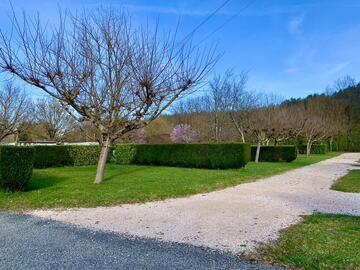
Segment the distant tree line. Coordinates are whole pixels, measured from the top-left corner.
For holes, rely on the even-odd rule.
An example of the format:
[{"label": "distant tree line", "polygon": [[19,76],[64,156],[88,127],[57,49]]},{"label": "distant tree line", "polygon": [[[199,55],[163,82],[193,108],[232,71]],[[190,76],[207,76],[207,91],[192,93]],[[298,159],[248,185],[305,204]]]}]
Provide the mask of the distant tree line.
[{"label": "distant tree line", "polygon": [[[179,143],[232,141],[247,142],[260,146],[267,145],[290,144],[306,144],[308,155],[313,144],[322,142],[328,143],[331,150],[358,151],[360,143],[356,133],[359,129],[360,123],[360,85],[348,76],[338,80],[322,94],[311,95],[303,99],[290,99],[284,101],[276,96],[249,90],[247,86],[248,75],[245,71],[236,76],[232,71],[227,71],[222,75],[213,77],[208,84],[208,91],[202,95],[180,101],[173,106],[170,113],[163,115],[146,127],[130,132],[118,140],[118,142],[149,143]],[[4,86],[0,96],[0,114],[2,122],[0,133],[2,141],[9,139],[13,141],[33,141],[46,140],[60,142],[96,141],[101,143],[101,133],[91,121],[75,121],[55,98],[44,98],[33,101],[26,97],[21,91],[9,83]]]},{"label": "distant tree line", "polygon": [[319,142],[329,143],[330,148],[334,145],[334,141],[348,134],[355,127],[359,124],[360,85],[348,76],[338,80],[321,95],[313,95],[303,99],[292,99],[283,101],[278,97],[249,90],[246,86],[247,80],[247,74],[243,72],[236,76],[229,70],[222,76],[216,76],[209,84],[209,91],[204,95],[180,102],[173,108],[173,115],[167,118],[173,125],[180,124],[186,124],[195,128],[199,133],[202,141],[231,141],[250,142],[259,146],[273,144],[303,143],[307,145],[307,155],[311,152],[312,145]]}]

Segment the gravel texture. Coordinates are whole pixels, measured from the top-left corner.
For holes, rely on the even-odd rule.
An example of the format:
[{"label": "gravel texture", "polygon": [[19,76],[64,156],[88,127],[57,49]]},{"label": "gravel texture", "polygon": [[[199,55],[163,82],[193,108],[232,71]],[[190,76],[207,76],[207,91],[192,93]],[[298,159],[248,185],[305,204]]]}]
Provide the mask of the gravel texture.
[{"label": "gravel texture", "polygon": [[180,243],[184,243],[228,251],[235,253],[250,252],[261,242],[268,243],[276,239],[279,235],[280,230],[300,221],[302,215],[309,215],[315,212],[360,215],[360,194],[343,193],[329,190],[333,183],[339,178],[347,174],[350,169],[355,168],[355,162],[360,159],[360,153],[347,153],[325,161],[255,182],[236,186],[219,191],[182,198],[142,204],[133,204],[108,207],[34,211],[31,214],[98,230],[112,231],[117,233]]},{"label": "gravel texture", "polygon": [[0,213],[0,269],[13,270],[24,269],[28,270],[57,269],[103,269],[152,269],[156,270],[167,269],[230,269],[259,270],[270,270],[275,268],[257,264],[252,264],[240,261],[234,255],[187,245],[183,244],[165,243],[152,240],[132,239],[110,233],[98,232],[79,228],[53,221],[49,221],[29,216]]}]

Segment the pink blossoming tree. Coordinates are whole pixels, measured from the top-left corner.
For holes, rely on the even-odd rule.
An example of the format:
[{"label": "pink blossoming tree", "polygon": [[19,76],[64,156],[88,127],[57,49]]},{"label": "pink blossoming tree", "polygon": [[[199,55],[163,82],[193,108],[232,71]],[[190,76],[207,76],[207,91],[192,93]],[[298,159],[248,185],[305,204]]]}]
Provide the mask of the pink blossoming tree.
[{"label": "pink blossoming tree", "polygon": [[144,128],[136,130],[134,135],[133,138],[133,142],[138,144],[142,144],[147,143],[147,137],[146,132]]},{"label": "pink blossoming tree", "polygon": [[198,134],[195,130],[194,131],[190,125],[182,124],[175,126],[171,134],[171,138],[172,142],[177,143],[194,143],[198,141]]}]

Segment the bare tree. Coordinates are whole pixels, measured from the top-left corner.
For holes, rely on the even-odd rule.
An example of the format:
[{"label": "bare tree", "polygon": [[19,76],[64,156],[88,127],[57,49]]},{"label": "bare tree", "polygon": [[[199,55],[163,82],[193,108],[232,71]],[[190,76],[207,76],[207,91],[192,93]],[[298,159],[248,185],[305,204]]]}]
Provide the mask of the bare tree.
[{"label": "bare tree", "polygon": [[34,120],[35,120],[37,124],[43,126],[47,136],[51,140],[60,140],[65,134],[68,131],[72,128],[72,117],[68,114],[57,100],[53,98],[46,98],[40,99],[34,104],[33,111]]},{"label": "bare tree", "polygon": [[220,134],[222,130],[220,122],[220,118],[224,116],[224,106],[223,108],[224,102],[223,103],[224,94],[223,89],[217,84],[221,82],[219,78],[215,78],[214,80],[210,82],[210,91],[209,95],[206,96],[208,100],[207,103],[211,104],[211,112],[213,116],[213,124],[214,140],[219,142],[220,138]]},{"label": "bare tree", "polygon": [[172,111],[173,113],[172,117],[170,118],[174,126],[177,125],[184,124],[192,126],[199,134],[200,140],[205,141],[214,141],[222,139],[221,134],[224,127],[223,115],[220,117],[216,118],[214,111],[214,105],[213,98],[207,93],[200,96],[180,101],[174,106]]},{"label": "bare tree", "polygon": [[300,134],[302,136],[306,139],[307,148],[306,151],[307,156],[310,155],[313,144],[316,142],[326,139],[329,133],[330,128],[332,124],[332,119],[327,114],[325,110],[326,106],[319,97],[314,99],[308,100],[298,105],[300,110],[299,119],[304,119],[304,124]]},{"label": "bare tree", "polygon": [[[10,83],[7,83],[0,91],[0,141],[1,141],[10,135],[17,135],[20,127],[22,123],[26,121],[29,117],[29,101],[21,90]],[[17,144],[17,138],[16,141]]]},{"label": "bare tree", "polygon": [[268,133],[270,129],[269,130],[268,123],[269,125],[268,118],[269,114],[268,113],[269,108],[261,108],[257,109],[252,109],[249,113],[248,119],[245,130],[254,136],[256,141],[257,146],[255,160],[256,164],[259,160],[260,154],[260,150],[262,145],[267,145],[269,139],[269,135]]},{"label": "bare tree", "polygon": [[179,103],[173,108],[173,112],[176,114],[177,118],[180,122],[179,124],[185,124],[190,125],[195,127],[194,123],[192,123],[195,119],[197,117],[201,115],[206,115],[207,117],[206,126],[210,133],[209,139],[215,141],[219,141],[222,139],[222,135],[224,128],[223,124],[225,115],[222,105],[222,101],[221,92],[216,89],[210,89],[209,93],[206,93],[201,96],[188,99]]},{"label": "bare tree", "polygon": [[268,134],[270,139],[274,142],[274,146],[281,142],[287,141],[291,139],[297,138],[301,133],[303,129],[305,123],[305,119],[303,114],[301,110],[296,106],[292,106],[283,105],[279,106],[276,106],[267,111],[268,117],[267,122],[270,129]]},{"label": "bare tree", "polygon": [[74,121],[72,124],[71,129],[66,132],[63,137],[64,137],[64,141],[73,142],[96,142],[101,143],[100,139],[101,135],[99,131],[94,125],[94,124],[88,121],[84,121],[80,122]]},{"label": "bare tree", "polygon": [[198,115],[204,113],[211,113],[213,109],[212,110],[212,106],[209,95],[203,95],[201,96],[195,97],[184,99],[186,100],[181,100],[172,106],[172,114],[176,116],[176,118],[177,122],[174,124],[187,124],[192,125],[191,121],[193,120],[195,115]]},{"label": "bare tree", "polygon": [[331,153],[333,149],[333,144],[334,138],[347,133],[348,129],[349,131],[350,124],[346,116],[347,106],[346,102],[342,100],[335,99],[327,97],[322,97],[317,99],[319,103],[324,114],[326,117],[327,127],[325,131],[326,135],[326,139],[328,139],[329,143],[329,149]]},{"label": "bare tree", "polygon": [[265,94],[261,95],[258,95],[257,102],[258,105],[254,108],[250,110],[248,110],[248,114],[246,120],[245,130],[250,132],[255,138],[257,145],[255,160],[256,164],[259,161],[261,146],[265,145],[269,145],[270,140],[273,139],[282,140],[288,137],[288,126],[285,125],[286,121],[283,113],[280,109],[279,104],[281,99],[277,96],[272,94]]},{"label": "bare tree", "polygon": [[313,144],[317,142],[329,139],[331,144],[332,138],[340,134],[346,129],[345,112],[345,106],[340,102],[325,96],[320,96],[297,104],[285,105],[277,105],[269,106],[253,111],[250,120],[250,129],[254,134],[257,139],[258,146],[257,153],[260,153],[260,146],[273,141],[275,145],[279,142],[296,138],[300,136],[306,139],[307,149],[307,155],[310,155]]},{"label": "bare tree", "polygon": [[216,141],[227,139],[232,135],[232,130],[231,125],[233,125],[236,130],[240,135],[242,141],[245,142],[245,137],[243,127],[242,118],[245,114],[245,108],[250,108],[249,104],[245,104],[250,102],[250,94],[244,90],[247,79],[247,74],[244,72],[237,76],[233,74],[232,70],[228,70],[222,75],[216,75],[209,83],[209,87],[207,92],[201,96],[193,98],[180,102],[174,106],[173,111],[180,122],[179,124],[187,124],[198,128],[198,124],[194,124],[195,118],[200,118],[200,116],[206,116],[207,122],[207,127],[211,127],[212,134],[210,139]]},{"label": "bare tree", "polygon": [[254,92],[247,91],[246,86],[248,79],[248,73],[244,71],[237,75],[234,74],[232,70],[228,70],[221,76],[217,76],[211,81],[210,86],[212,92],[217,93],[218,101],[220,110],[230,117],[231,122],[239,135],[242,142],[245,142],[245,127],[250,110],[259,106],[259,95]]},{"label": "bare tree", "polygon": [[102,9],[76,16],[69,14],[61,16],[60,25],[47,28],[42,26],[39,19],[32,20],[24,15],[21,22],[14,16],[12,33],[0,32],[0,68],[4,71],[12,74],[31,85],[41,89],[58,100],[73,117],[80,121],[90,121],[98,128],[101,134],[102,151],[100,155],[95,183],[102,182],[110,146],[115,141],[132,130],[142,128],[155,119],[175,101],[191,91],[202,82],[217,60],[213,49],[195,48],[190,41],[177,43],[175,36],[169,35],[161,39],[157,31],[133,27],[128,16],[119,10]]},{"label": "bare tree", "polygon": [[335,93],[336,92],[347,89],[347,88],[356,87],[357,83],[356,80],[348,75],[345,75],[344,77],[336,79],[331,86],[327,86],[325,92],[327,95],[331,95]]}]

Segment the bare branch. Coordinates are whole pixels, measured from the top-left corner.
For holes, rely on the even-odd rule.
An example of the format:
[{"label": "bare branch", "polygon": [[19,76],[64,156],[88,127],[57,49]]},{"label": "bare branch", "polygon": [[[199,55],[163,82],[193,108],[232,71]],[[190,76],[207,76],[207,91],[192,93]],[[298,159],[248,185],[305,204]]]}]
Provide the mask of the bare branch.
[{"label": "bare branch", "polygon": [[10,135],[16,134],[19,130],[19,126],[29,118],[29,105],[30,103],[23,92],[18,88],[14,87],[10,82],[1,89],[0,94],[0,141]]}]

